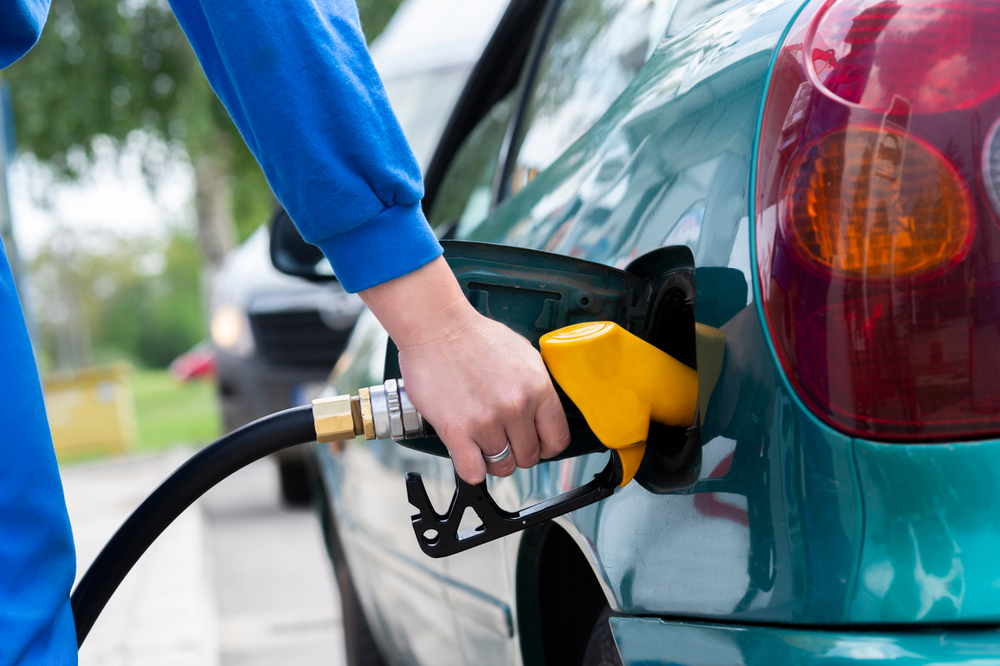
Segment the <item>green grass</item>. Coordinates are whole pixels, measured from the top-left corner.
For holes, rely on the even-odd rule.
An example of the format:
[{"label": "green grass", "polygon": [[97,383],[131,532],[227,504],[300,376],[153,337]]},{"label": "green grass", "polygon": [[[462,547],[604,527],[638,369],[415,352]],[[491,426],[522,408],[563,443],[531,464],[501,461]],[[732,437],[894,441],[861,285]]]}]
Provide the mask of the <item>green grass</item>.
[{"label": "green grass", "polygon": [[138,436],[136,451],[157,451],[184,444],[198,446],[216,439],[221,433],[221,416],[214,382],[197,380],[191,382],[181,383],[172,378],[166,370],[138,370],[130,377],[136,413]]}]

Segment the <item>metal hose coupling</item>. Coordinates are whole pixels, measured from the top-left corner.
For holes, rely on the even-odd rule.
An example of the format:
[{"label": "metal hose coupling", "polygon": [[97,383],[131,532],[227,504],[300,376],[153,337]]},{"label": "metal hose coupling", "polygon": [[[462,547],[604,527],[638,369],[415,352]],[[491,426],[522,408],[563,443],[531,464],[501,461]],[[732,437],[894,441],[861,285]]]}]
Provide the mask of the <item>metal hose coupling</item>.
[{"label": "metal hose coupling", "polygon": [[321,398],[312,401],[317,441],[323,443],[347,440],[363,435],[367,440],[380,439],[390,439],[401,441],[434,435],[433,430],[424,420],[407,396],[402,379],[390,379],[383,384],[360,389],[358,396],[344,395]]}]

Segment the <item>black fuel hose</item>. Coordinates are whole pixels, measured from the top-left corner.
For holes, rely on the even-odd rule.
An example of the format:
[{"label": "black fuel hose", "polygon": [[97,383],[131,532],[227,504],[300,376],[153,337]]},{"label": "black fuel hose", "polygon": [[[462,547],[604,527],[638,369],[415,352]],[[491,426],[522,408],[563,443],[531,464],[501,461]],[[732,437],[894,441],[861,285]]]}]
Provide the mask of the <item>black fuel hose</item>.
[{"label": "black fuel hose", "polygon": [[303,406],[276,413],[253,422],[226,435],[193,456],[158,486],[123,523],[88,569],[70,596],[79,647],[84,641],[107,602],[136,562],[161,533],[186,509],[207,491],[235,472],[253,462],[282,449],[316,440],[312,406]]}]

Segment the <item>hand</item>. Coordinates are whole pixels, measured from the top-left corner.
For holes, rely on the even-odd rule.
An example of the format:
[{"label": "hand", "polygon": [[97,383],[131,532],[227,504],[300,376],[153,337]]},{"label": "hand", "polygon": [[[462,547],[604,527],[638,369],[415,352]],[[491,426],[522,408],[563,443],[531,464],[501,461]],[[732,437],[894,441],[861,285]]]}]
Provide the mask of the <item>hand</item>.
[{"label": "hand", "polygon": [[[407,393],[419,412],[432,425],[448,449],[459,476],[468,483],[482,483],[487,472],[497,476],[509,476],[518,467],[527,468],[566,449],[570,438],[565,415],[539,353],[523,338],[499,323],[482,316],[470,306],[445,261],[441,257],[415,272],[359,293],[396,343]],[[510,441],[511,455],[497,463],[486,463],[482,456],[499,454]]]}]

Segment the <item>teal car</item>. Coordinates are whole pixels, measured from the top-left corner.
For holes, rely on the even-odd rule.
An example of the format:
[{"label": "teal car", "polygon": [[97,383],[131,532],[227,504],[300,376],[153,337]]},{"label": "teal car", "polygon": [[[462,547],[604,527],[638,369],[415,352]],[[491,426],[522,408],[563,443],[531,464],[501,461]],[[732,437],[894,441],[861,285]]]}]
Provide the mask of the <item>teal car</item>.
[{"label": "teal car", "polygon": [[[323,488],[322,515],[342,597],[349,663],[578,665],[929,663],[1000,664],[1000,77],[1000,2],[973,0],[513,0],[462,95],[426,176],[428,217],[442,236],[560,254],[584,272],[598,266],[645,279],[649,292],[622,296],[648,303],[647,339],[699,370],[699,433],[694,451],[669,431],[652,434],[639,475],[611,497],[540,525],[443,559],[427,558],[414,538],[403,475],[418,471],[435,506],[444,509],[456,488],[451,461],[386,440],[356,440],[314,447]],[[546,463],[488,483],[493,499],[512,510],[583,485],[605,466],[609,454],[598,452]],[[330,392],[350,393],[384,381],[387,334],[364,313],[332,377]],[[489,295],[495,317],[535,296],[511,287]],[[544,308],[586,320],[587,303],[549,302]]]}]

